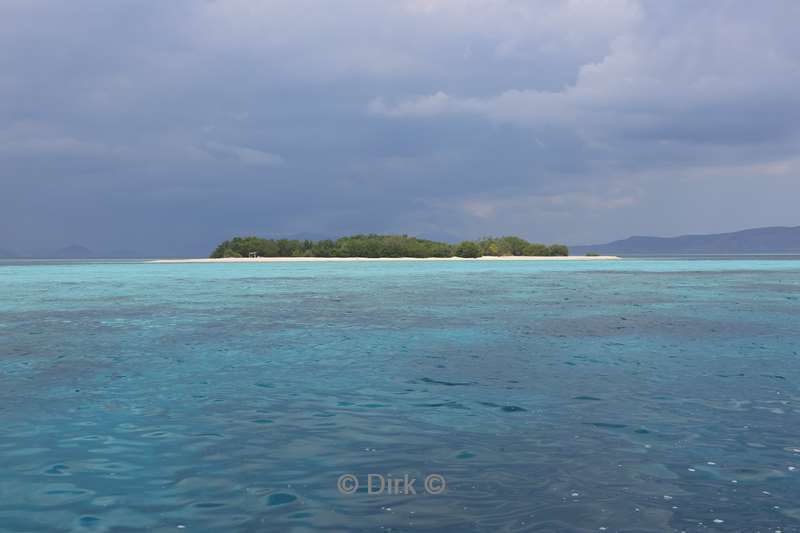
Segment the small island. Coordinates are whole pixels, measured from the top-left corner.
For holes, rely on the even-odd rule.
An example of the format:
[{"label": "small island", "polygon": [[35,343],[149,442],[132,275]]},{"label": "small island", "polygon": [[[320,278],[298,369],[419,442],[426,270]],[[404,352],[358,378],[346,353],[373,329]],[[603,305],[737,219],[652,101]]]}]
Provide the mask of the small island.
[{"label": "small island", "polygon": [[433,241],[404,235],[359,234],[335,239],[313,240],[271,239],[252,236],[248,237],[234,237],[219,244],[206,259],[162,259],[149,262],[156,263],[211,263],[315,261],[411,261],[415,260],[438,261],[473,259],[480,260],[603,260],[620,259],[616,256],[591,254],[580,256],[570,256],[568,247],[562,244],[546,244],[533,243],[516,236],[487,237],[474,241],[463,241],[457,244]]},{"label": "small island", "polygon": [[488,237],[475,241],[466,241],[456,244],[451,244],[402,235],[387,235],[370,234],[343,237],[335,240],[312,240],[268,239],[256,237],[235,237],[219,244],[209,257],[213,259],[258,257],[327,258],[475,258],[486,256],[512,256],[563,257],[569,254],[567,246],[560,244],[548,245],[529,242],[516,236]]},{"label": "small island", "polygon": [[569,254],[569,249],[563,244],[541,244],[529,242],[519,237],[510,236],[500,237],[486,237],[473,241],[463,241],[457,244],[453,244],[403,235],[386,235],[368,234],[321,240],[267,239],[260,237],[234,237],[220,243],[207,259],[158,259],[150,263],[231,263],[305,261],[455,261],[467,259],[494,260],[551,260],[568,259],[595,260],[620,259],[613,255],[588,254],[579,256]]}]

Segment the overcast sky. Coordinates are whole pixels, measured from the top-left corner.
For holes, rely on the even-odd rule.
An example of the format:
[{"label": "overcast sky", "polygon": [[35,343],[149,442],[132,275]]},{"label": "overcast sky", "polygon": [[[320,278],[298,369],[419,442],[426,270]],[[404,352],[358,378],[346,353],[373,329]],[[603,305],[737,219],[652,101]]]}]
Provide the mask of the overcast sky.
[{"label": "overcast sky", "polygon": [[800,224],[800,2],[589,1],[474,0],[339,1],[171,0],[91,1],[1,0],[0,5],[0,247],[23,253],[78,243],[102,251],[125,248],[149,254],[207,254],[217,241],[238,234],[276,235],[393,232],[454,239],[513,233],[539,242],[598,243],[635,234],[669,235],[726,231],[758,226]]}]

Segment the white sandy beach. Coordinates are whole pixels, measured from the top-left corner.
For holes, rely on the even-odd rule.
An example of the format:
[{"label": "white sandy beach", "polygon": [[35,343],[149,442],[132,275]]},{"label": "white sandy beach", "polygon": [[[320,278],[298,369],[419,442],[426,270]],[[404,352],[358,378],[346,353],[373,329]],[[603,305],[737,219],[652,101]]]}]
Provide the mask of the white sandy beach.
[{"label": "white sandy beach", "polygon": [[455,257],[441,258],[437,257],[425,258],[402,257],[398,258],[330,257],[267,257],[245,258],[215,258],[179,259],[165,259],[149,261],[153,263],[260,263],[283,262],[358,262],[391,261],[555,261],[572,260],[579,261],[614,260],[621,259],[617,256],[485,256],[478,258],[467,258]]}]

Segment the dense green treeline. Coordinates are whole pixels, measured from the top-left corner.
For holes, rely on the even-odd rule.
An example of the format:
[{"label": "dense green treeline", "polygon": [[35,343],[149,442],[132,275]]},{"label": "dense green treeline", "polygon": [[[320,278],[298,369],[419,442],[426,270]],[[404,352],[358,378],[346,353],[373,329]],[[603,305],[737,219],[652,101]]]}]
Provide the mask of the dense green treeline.
[{"label": "dense green treeline", "polygon": [[496,238],[491,237],[483,238],[477,241],[467,241],[454,245],[402,235],[379,235],[371,234],[344,237],[334,240],[309,241],[311,240],[267,239],[256,237],[235,237],[220,244],[211,254],[211,258],[236,257],[247,257],[253,254],[260,257],[368,257],[372,258],[385,257],[460,257],[471,258],[483,256],[568,256],[568,247],[559,244],[549,245],[531,243],[518,237],[509,236]]}]

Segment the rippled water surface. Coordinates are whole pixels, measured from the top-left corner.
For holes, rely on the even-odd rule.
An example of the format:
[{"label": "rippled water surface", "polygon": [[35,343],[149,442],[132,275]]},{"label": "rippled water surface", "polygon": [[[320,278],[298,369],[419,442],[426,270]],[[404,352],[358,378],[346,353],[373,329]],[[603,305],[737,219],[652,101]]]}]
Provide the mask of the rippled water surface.
[{"label": "rippled water surface", "polygon": [[[611,262],[469,262],[212,264],[5,264],[0,273],[0,531],[461,531],[800,531],[800,260],[645,260]],[[368,494],[367,474],[417,478],[417,495]],[[420,484],[430,474],[442,475],[448,486],[443,494],[428,494]],[[341,494],[336,480],[349,473],[362,482],[356,494]]]}]

